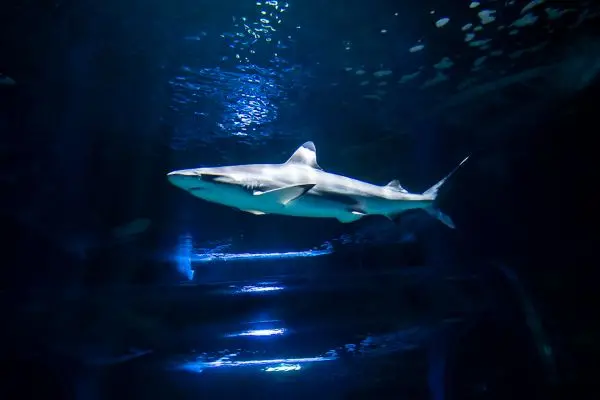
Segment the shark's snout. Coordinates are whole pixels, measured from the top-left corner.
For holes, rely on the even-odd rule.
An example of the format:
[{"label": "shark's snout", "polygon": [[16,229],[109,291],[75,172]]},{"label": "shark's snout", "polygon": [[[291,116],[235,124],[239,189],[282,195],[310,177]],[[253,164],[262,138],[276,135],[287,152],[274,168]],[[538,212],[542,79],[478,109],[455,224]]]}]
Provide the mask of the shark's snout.
[{"label": "shark's snout", "polygon": [[174,185],[183,189],[187,189],[191,186],[196,185],[199,179],[198,175],[192,170],[178,170],[167,173],[167,177],[170,183]]},{"label": "shark's snout", "polygon": [[193,170],[177,170],[175,171],[170,172],[166,175],[170,178],[169,179],[177,177],[193,177],[199,175]]}]

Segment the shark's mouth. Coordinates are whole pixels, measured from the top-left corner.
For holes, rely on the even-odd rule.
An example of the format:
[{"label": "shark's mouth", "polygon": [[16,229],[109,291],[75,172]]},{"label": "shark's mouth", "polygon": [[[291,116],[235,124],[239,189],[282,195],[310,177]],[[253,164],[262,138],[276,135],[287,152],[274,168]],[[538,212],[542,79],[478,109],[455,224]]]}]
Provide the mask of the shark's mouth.
[{"label": "shark's mouth", "polygon": [[207,189],[203,187],[191,187],[193,188],[189,188],[188,191],[192,192],[197,191],[202,191]]}]

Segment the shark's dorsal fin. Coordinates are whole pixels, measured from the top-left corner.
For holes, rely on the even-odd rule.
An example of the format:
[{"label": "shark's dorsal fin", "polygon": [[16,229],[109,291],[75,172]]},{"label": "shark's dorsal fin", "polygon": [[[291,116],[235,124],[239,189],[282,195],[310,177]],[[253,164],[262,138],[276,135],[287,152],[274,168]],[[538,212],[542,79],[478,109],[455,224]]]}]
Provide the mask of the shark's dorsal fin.
[{"label": "shark's dorsal fin", "polygon": [[307,141],[295,151],[292,155],[286,162],[286,164],[303,164],[311,166],[313,168],[321,170],[322,168],[317,164],[316,147],[312,141]]},{"label": "shark's dorsal fin", "polygon": [[404,193],[408,193],[408,191],[402,187],[399,181],[397,180],[392,180],[385,186],[384,187],[388,189]]}]

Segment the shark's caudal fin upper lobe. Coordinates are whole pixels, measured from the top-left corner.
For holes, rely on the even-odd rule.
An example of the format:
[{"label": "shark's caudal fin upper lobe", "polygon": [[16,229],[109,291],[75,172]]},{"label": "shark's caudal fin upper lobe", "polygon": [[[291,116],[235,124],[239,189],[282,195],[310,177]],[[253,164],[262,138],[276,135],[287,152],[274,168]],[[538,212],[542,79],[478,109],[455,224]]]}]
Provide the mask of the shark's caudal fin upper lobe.
[{"label": "shark's caudal fin upper lobe", "polygon": [[[469,157],[468,156],[460,162],[451,172],[438,182],[423,193],[423,195],[434,201],[437,199],[439,189],[443,186],[446,181],[457,171],[460,166],[466,162]],[[429,214],[443,223],[452,229],[456,228],[451,218],[438,209],[434,204],[430,206],[425,208],[425,209]]]}]

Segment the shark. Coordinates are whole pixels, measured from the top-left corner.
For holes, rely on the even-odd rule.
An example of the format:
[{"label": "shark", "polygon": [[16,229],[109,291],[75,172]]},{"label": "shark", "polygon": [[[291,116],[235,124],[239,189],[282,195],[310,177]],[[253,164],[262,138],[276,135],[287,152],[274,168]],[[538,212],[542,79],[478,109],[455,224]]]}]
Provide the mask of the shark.
[{"label": "shark", "polygon": [[384,186],[380,186],[323,170],[318,163],[316,146],[311,140],[298,147],[286,162],[279,164],[251,164],[176,170],[168,173],[167,178],[172,184],[203,200],[227,206],[257,215],[275,214],[299,217],[334,218],[343,223],[350,223],[369,215],[381,215],[393,220],[406,210],[423,209],[449,227],[454,228],[454,224],[450,217],[441,212],[435,204],[439,190],[448,179],[469,157],[468,156],[446,176],[423,193],[411,193],[404,188],[398,180],[393,180]]}]

